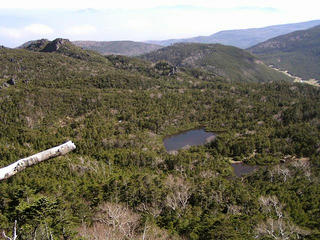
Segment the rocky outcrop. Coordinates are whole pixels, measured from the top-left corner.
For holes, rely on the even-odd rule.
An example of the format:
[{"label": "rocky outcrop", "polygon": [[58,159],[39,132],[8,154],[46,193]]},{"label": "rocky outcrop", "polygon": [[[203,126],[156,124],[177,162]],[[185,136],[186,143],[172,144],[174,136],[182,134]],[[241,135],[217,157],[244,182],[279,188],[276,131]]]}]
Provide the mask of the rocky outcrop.
[{"label": "rocky outcrop", "polygon": [[63,45],[67,44],[71,44],[71,42],[67,39],[58,38],[48,43],[42,51],[43,52],[55,52],[59,50]]},{"label": "rocky outcrop", "polygon": [[15,79],[13,78],[12,78],[6,82],[10,85],[15,85],[16,83]]},{"label": "rocky outcrop", "polygon": [[44,53],[56,53],[64,55],[68,57],[70,57],[83,60],[88,60],[97,62],[101,62],[105,63],[106,61],[105,57],[99,54],[89,51],[84,50],[79,47],[75,46],[72,42],[67,39],[59,38],[56,39],[52,41],[50,41],[46,39],[43,39],[30,42],[26,43],[20,47],[20,48],[32,51]]},{"label": "rocky outcrop", "polygon": [[54,52],[59,50],[63,45],[71,43],[68,39],[57,38],[56,40],[50,41],[47,39],[43,39],[31,41],[25,43],[19,47],[18,48],[32,51],[49,52]]}]

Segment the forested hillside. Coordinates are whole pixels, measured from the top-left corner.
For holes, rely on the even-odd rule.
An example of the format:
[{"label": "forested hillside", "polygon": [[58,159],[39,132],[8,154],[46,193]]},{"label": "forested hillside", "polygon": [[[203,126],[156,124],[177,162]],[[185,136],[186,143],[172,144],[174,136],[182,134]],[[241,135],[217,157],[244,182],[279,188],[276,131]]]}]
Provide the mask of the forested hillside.
[{"label": "forested hillside", "polygon": [[320,78],[320,30],[320,26],[315,26],[317,27],[302,31],[298,31],[285,35],[280,36],[259,44],[249,49],[249,51],[258,56],[267,64],[275,67],[307,80],[313,78],[319,80]]},{"label": "forested hillside", "polygon": [[[0,167],[32,154],[71,140],[78,146],[73,153],[36,165],[13,177],[0,183],[0,229],[9,235],[16,219],[18,239],[185,239],[304,239],[315,240],[320,238],[320,156],[320,89],[283,80],[283,74],[267,75],[259,74],[260,83],[249,77],[249,82],[228,75],[229,81],[222,76],[202,69],[176,66],[176,62],[151,62],[123,56],[104,56],[77,48],[66,41],[52,41],[52,51],[31,51],[23,49],[0,49]],[[176,154],[167,153],[161,140],[167,135],[198,127],[202,127],[219,135],[215,141],[207,145],[181,150]],[[246,177],[236,178],[232,170],[230,160],[261,166],[257,171]]]},{"label": "forested hillside", "polygon": [[221,76],[228,81],[264,82],[276,80],[289,80],[290,78],[281,73],[271,69],[263,64],[260,60],[244,50],[234,47],[217,44],[180,43],[179,44],[175,44],[141,56],[141,58],[154,62],[165,60],[178,67],[185,67],[204,71],[208,74],[213,74],[217,76]]}]

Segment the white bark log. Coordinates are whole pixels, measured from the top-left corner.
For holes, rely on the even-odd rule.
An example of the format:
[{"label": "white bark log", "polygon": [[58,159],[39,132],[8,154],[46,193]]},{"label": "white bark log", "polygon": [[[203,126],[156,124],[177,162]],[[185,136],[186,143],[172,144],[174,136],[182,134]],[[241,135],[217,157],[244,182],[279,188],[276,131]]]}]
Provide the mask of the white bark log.
[{"label": "white bark log", "polygon": [[66,154],[72,151],[76,148],[75,144],[71,141],[69,141],[65,143],[56,147],[54,147],[36,154],[26,158],[21,159],[14,163],[6,167],[0,169],[0,181],[12,177],[12,176],[28,167],[49,159],[55,157],[61,156]]}]

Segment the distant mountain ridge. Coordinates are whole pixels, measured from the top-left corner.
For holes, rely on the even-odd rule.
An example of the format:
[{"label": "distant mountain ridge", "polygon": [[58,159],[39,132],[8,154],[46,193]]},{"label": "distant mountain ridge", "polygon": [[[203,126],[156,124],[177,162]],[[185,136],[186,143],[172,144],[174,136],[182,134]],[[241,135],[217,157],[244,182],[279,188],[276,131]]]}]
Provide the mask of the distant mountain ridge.
[{"label": "distant mountain ridge", "polygon": [[267,64],[288,72],[304,79],[310,79],[314,78],[320,80],[320,25],[303,31],[298,31],[271,39],[250,48],[248,50],[252,53],[258,56]]},{"label": "distant mountain ridge", "polygon": [[312,21],[297,23],[278,25],[271,26],[260,28],[243,29],[235,30],[231,30],[221,31],[216,33],[209,36],[200,36],[192,38],[178,39],[173,39],[158,41],[147,41],[145,42],[167,46],[180,42],[185,42],[208,43],[219,43],[225,45],[229,45],[245,49],[267,40],[281,35],[300,30],[304,30],[315,26],[320,24],[320,20],[314,20]]},{"label": "distant mountain ridge", "polygon": [[101,54],[106,55],[118,55],[133,56],[137,56],[143,54],[162,48],[163,46],[152,44],[140,42],[128,41],[74,41],[73,44],[87,50],[90,50],[98,52]]},{"label": "distant mountain ridge", "polygon": [[230,81],[259,82],[265,82],[277,80],[289,80],[290,78],[268,67],[257,58],[246,51],[235,47],[218,44],[185,43],[184,43],[178,43],[141,56],[142,59],[154,62],[166,61],[175,66],[188,68],[222,77]]}]

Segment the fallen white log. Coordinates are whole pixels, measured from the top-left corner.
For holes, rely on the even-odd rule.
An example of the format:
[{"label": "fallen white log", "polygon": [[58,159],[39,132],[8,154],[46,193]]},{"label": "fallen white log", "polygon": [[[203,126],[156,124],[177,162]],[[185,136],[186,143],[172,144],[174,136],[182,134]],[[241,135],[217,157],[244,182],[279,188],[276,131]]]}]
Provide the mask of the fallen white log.
[{"label": "fallen white log", "polygon": [[0,169],[0,181],[6,179],[10,178],[12,176],[28,167],[49,159],[55,157],[67,154],[68,153],[76,148],[75,144],[71,141],[69,141],[65,143],[56,147],[54,147],[36,154],[26,158],[21,159],[14,163],[6,167]]}]

